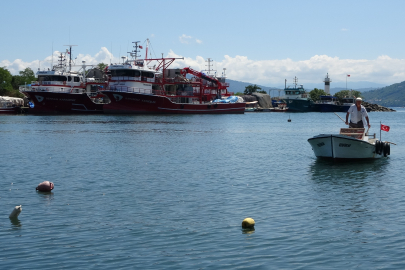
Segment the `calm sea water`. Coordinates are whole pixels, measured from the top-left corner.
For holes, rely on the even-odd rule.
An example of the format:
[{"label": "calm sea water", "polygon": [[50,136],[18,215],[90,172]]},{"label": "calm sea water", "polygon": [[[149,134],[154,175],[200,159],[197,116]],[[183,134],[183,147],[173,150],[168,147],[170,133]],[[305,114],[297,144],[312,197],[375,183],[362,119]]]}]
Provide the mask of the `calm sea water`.
[{"label": "calm sea water", "polygon": [[[396,113],[370,113],[372,132],[379,133],[379,121],[391,127],[390,133],[384,132],[382,139],[397,143],[391,150],[390,158],[367,162],[337,163],[320,161],[315,158],[307,139],[320,133],[333,133],[345,125],[333,113],[250,113],[239,115],[94,116],[0,116],[1,161],[0,166],[0,269],[354,269],[405,269],[405,181],[404,177],[405,127],[405,109],[399,109]],[[44,180],[52,181],[56,185],[52,193],[37,193],[34,188]],[[240,222],[247,217],[252,217],[256,222],[255,231],[242,231]],[[15,205],[22,205],[23,210],[16,222],[8,218]]]}]

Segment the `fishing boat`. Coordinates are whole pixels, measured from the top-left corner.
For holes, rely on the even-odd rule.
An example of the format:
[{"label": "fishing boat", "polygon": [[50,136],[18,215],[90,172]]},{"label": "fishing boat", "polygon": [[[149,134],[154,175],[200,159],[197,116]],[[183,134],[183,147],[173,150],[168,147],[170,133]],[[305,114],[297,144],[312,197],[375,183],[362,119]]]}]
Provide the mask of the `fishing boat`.
[{"label": "fishing boat", "polygon": [[337,159],[373,159],[390,156],[390,142],[382,141],[376,139],[375,134],[370,135],[365,130],[365,128],[341,128],[339,134],[321,134],[308,139],[308,141],[312,148],[316,157],[320,158]]},{"label": "fishing boat", "polygon": [[285,91],[285,96],[280,99],[284,99],[286,103],[288,108],[288,111],[293,112],[307,112],[314,111],[315,109],[315,105],[313,101],[309,98],[307,93],[303,87],[303,85],[301,85],[297,87],[298,79],[296,76],[294,79],[294,87],[292,88],[286,86],[287,80],[285,80],[285,86],[284,93]]},{"label": "fishing boat", "polygon": [[0,96],[0,114],[16,114],[21,112],[23,110],[21,109],[24,104],[24,102],[22,98],[18,98],[5,96]]},{"label": "fishing boat", "polygon": [[[229,98],[232,94],[227,91],[228,84],[225,81],[225,75],[222,77],[217,77],[197,71],[189,67],[181,69],[169,69],[168,67],[177,59],[184,59],[182,58],[148,58],[148,50],[149,42],[147,39],[146,52],[145,59],[138,59],[138,54],[143,47],[134,42],[134,48],[130,55],[133,58],[120,64],[113,64],[107,67],[106,72],[108,76],[108,85],[106,89],[101,92],[112,101],[108,104],[104,105],[104,112],[116,114],[225,114],[238,113],[243,114],[245,111],[245,103],[236,98],[233,102],[222,102],[223,98]],[[152,66],[152,62],[157,64]]]},{"label": "fishing boat", "polygon": [[[103,76],[102,71],[94,68],[86,71],[86,66],[84,61],[79,71],[72,71],[71,45],[69,50],[64,54],[60,54],[57,65],[50,70],[38,70],[37,75],[37,80],[28,85],[20,86],[19,90],[30,100],[30,108],[29,113],[47,114],[56,114],[60,113],[77,114],[86,114],[103,113],[103,104],[109,101],[98,91],[103,89],[107,84]],[[69,54],[69,64],[66,63],[66,54]]]}]

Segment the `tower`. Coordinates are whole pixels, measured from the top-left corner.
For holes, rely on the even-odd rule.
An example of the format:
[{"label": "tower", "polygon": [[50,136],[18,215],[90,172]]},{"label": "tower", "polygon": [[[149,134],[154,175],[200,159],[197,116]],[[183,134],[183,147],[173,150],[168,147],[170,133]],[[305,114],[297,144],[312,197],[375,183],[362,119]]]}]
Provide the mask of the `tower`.
[{"label": "tower", "polygon": [[327,95],[330,95],[330,83],[331,81],[329,77],[328,76],[328,72],[327,75],[325,79],[324,78],[325,86],[325,91]]}]

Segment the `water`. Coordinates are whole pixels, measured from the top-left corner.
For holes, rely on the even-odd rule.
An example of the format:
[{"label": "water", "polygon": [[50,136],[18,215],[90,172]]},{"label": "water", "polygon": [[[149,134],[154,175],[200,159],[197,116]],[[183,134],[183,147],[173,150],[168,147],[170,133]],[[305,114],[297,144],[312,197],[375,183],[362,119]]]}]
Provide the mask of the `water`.
[{"label": "water", "polygon": [[[368,162],[337,163],[320,161],[315,158],[307,139],[320,133],[333,133],[345,125],[333,113],[251,113],[240,115],[112,116],[108,115],[76,116],[0,116],[1,163],[0,168],[0,269],[300,269],[403,269],[405,265],[405,192],[403,173],[405,142],[401,135],[405,133],[404,108],[395,113],[369,113],[373,132],[379,133],[378,127],[380,122],[391,127],[390,132],[383,132],[383,140],[395,142],[389,158]],[[37,193],[34,188],[45,179],[56,184],[52,193]],[[247,217],[252,217],[256,222],[255,231],[242,231],[240,222]],[[23,211],[16,222],[7,218],[14,206],[22,204]]]}]

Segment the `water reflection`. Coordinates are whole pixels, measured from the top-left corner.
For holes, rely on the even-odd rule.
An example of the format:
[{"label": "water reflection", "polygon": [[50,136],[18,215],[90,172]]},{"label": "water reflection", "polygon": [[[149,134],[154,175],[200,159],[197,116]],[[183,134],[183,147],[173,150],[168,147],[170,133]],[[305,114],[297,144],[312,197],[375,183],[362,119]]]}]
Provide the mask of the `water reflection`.
[{"label": "water reflection", "polygon": [[355,161],[340,163],[316,159],[309,167],[309,172],[312,190],[311,197],[313,210],[320,227],[336,232],[349,231],[356,234],[360,233],[370,226],[370,222],[373,220],[374,212],[379,211],[376,208],[377,202],[382,200],[387,196],[384,191],[384,176],[390,161],[389,159],[383,159],[367,161]]},{"label": "water reflection", "polygon": [[382,176],[389,162],[389,159],[381,159],[371,160],[357,161],[337,162],[330,160],[315,159],[309,168],[309,174],[312,180],[316,182],[342,183],[345,183],[347,179],[349,183],[353,183],[353,180],[360,180],[375,176]]},{"label": "water reflection", "polygon": [[20,220],[17,218],[9,218],[12,226],[12,229],[20,229],[21,225],[22,227]]},{"label": "water reflection", "polygon": [[242,229],[242,234],[253,234],[255,232],[255,228],[245,228],[247,229]]},{"label": "water reflection", "polygon": [[52,192],[45,192],[37,191],[37,193],[43,200],[45,202],[48,204],[50,204],[54,198],[53,199],[54,193]]}]

